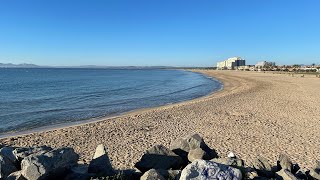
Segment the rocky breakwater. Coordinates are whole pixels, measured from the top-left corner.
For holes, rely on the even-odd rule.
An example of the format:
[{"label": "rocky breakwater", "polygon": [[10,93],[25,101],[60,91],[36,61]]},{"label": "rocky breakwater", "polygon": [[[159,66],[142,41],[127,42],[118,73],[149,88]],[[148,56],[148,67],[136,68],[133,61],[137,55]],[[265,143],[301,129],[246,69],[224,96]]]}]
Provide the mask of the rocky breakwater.
[{"label": "rocky breakwater", "polygon": [[54,149],[45,146],[28,148],[24,147],[2,147],[0,150],[0,179],[17,180],[60,179],[75,179],[79,180],[92,179],[132,179],[151,180],[178,179],[182,180],[189,179],[201,180],[208,179],[235,180],[239,179],[282,179],[286,180],[305,179],[316,179],[320,180],[320,163],[316,164],[313,169],[301,169],[298,164],[294,164],[287,155],[281,154],[278,159],[277,163],[273,164],[263,157],[257,157],[255,161],[250,163],[246,163],[231,152],[225,157],[219,157],[215,150],[208,147],[199,134],[193,134],[186,137],[178,139],[171,143],[170,148],[160,145],[156,145],[147,150],[141,158],[135,165],[135,168],[127,170],[115,170],[112,166],[107,152],[107,148],[102,144],[97,147],[89,164],[83,164],[78,161],[79,155],[75,153],[72,148],[66,148]]}]

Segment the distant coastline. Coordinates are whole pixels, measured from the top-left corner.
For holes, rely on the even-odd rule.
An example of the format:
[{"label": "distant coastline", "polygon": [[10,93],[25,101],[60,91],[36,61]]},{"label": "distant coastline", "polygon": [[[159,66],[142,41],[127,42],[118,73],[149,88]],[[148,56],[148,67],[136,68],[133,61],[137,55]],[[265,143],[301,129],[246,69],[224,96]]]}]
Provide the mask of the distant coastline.
[{"label": "distant coastline", "polygon": [[24,63],[20,64],[6,63],[0,63],[0,68],[75,68],[86,69],[84,68],[93,69],[174,69],[178,67],[166,66],[108,66],[90,65],[71,66],[45,66],[33,64]]},{"label": "distant coastline", "polygon": [[89,65],[69,66],[58,66],[40,65],[28,63],[15,64],[11,63],[0,63],[0,68],[56,68],[69,69],[67,68],[74,69],[216,69],[213,67],[191,67],[183,66],[185,67],[169,66],[116,66],[96,65]]},{"label": "distant coastline", "polygon": [[6,63],[0,63],[0,68],[35,68],[42,67],[34,64],[32,64],[24,63],[20,64]]}]

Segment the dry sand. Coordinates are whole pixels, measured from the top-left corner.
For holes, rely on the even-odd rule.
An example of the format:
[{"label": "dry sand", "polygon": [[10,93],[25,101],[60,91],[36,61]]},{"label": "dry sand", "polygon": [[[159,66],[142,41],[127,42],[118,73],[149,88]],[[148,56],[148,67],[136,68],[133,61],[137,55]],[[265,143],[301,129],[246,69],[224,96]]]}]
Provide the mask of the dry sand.
[{"label": "dry sand", "polygon": [[224,89],[209,96],[186,102],[157,108],[132,112],[120,117],[106,119],[102,121],[17,137],[0,140],[1,144],[16,146],[33,146],[46,145],[56,147],[68,146],[73,148],[80,154],[83,161],[87,162],[91,159],[98,144],[103,143],[108,147],[110,156],[116,168],[132,168],[134,164],[140,158],[144,151],[155,144],[162,144],[169,147],[170,142],[177,138],[195,132],[201,135],[210,147],[216,149],[220,156],[226,156],[227,152],[232,151],[247,162],[251,161],[259,155],[263,156],[275,163],[277,156],[281,153],[287,153],[295,163],[299,163],[303,167],[311,167],[316,160],[320,160],[320,92],[320,78],[307,76],[303,78],[299,76],[293,77],[282,74],[228,71],[207,71],[201,70],[200,72],[216,77],[224,83]]}]

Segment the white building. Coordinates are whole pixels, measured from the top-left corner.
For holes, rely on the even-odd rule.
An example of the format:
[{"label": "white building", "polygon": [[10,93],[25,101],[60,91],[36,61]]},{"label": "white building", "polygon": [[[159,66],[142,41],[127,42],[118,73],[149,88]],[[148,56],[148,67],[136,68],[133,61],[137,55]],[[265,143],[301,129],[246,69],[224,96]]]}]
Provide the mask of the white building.
[{"label": "white building", "polygon": [[256,68],[260,68],[269,67],[275,66],[275,62],[274,62],[260,61],[262,62],[258,62],[255,66]]},{"label": "white building", "polygon": [[226,69],[231,70],[236,69],[236,67],[243,66],[245,66],[245,60],[241,59],[241,57],[231,57],[233,58],[228,58],[228,59],[217,63],[217,68],[218,70],[222,70]]},{"label": "white building", "polygon": [[236,70],[245,71],[254,71],[254,68],[256,68],[252,65],[246,65],[244,66],[240,66],[236,67]]}]

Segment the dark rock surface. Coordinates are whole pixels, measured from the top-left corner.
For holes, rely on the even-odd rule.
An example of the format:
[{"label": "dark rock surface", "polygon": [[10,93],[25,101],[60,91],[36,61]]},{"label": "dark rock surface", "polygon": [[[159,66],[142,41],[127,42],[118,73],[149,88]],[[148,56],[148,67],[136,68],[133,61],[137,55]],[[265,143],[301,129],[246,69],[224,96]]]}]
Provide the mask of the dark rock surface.
[{"label": "dark rock surface", "polygon": [[176,154],[172,151],[162,145],[157,145],[146,151],[146,152],[142,157],[140,161],[135,164],[135,167],[139,169],[139,170],[143,172],[147,171],[151,169],[180,169],[182,165],[183,162],[181,157]]}]

